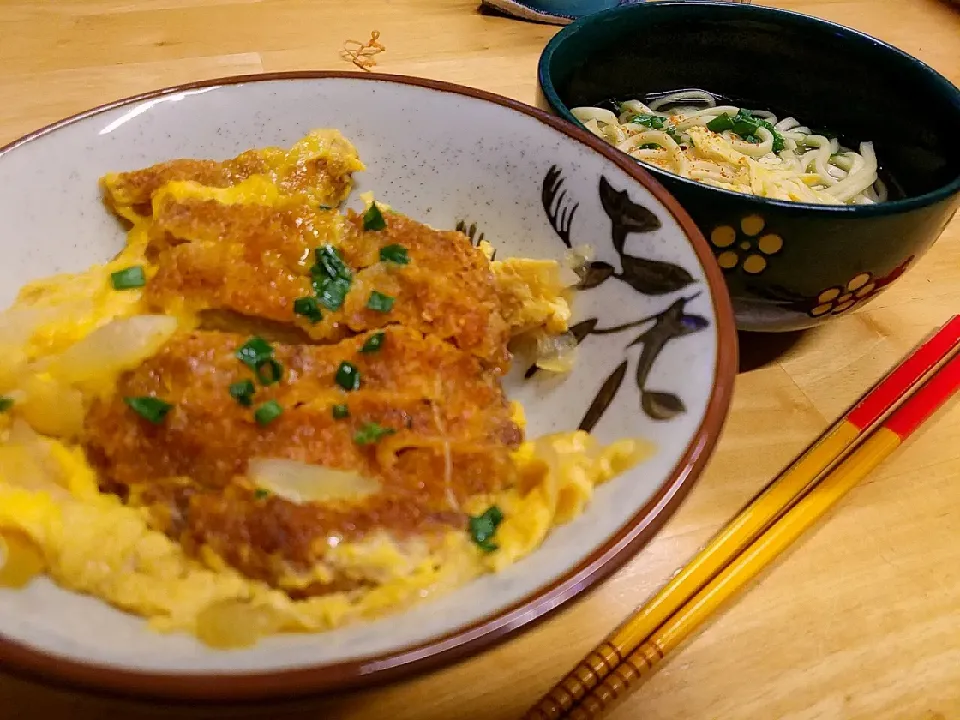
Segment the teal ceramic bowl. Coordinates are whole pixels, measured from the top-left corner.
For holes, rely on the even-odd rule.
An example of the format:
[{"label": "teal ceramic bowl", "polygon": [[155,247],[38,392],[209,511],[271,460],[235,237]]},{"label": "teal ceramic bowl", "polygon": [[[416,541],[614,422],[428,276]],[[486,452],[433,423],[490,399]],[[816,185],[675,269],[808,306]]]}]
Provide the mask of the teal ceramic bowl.
[{"label": "teal ceramic bowl", "polygon": [[936,71],[900,50],[854,30],[797,13],[756,6],[721,3],[666,1],[619,7],[588,16],[561,30],[544,49],[538,68],[543,103],[576,124],[571,108],[689,88],[700,88],[741,102],[744,106],[794,116],[808,126],[831,128],[848,147],[872,139],[883,175],[900,189],[893,199],[872,205],[828,206],[770,200],[709,187],[647,165],[648,170],[676,197],[707,237],[724,272],[740,330],[783,331],[807,328],[863,306],[907,270],[937,239],[960,205],[960,90]]}]

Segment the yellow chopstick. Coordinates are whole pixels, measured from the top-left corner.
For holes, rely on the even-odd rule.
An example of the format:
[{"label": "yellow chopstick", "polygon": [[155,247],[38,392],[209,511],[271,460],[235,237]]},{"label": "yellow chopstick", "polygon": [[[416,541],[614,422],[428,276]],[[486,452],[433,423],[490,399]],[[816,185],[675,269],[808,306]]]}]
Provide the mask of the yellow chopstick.
[{"label": "yellow chopstick", "polygon": [[767,567],[803,533],[839,501],[842,497],[892,453],[960,388],[960,356],[955,356],[895,411],[846,458],[766,532],[723,570],[633,652],[622,660],[612,673],[565,716],[571,720],[595,720],[695,630],[723,604]]},{"label": "yellow chopstick", "polygon": [[960,316],[954,316],[872,388],[855,406],[757,496],[651,599],[632,617],[589,654],[529,710],[523,720],[555,720],[571,708],[614,669],[622,658],[630,654],[691,597],[790,507],[825,472],[838,463],[854,446],[857,440],[877,424],[913,388],[946,358],[960,351]]}]

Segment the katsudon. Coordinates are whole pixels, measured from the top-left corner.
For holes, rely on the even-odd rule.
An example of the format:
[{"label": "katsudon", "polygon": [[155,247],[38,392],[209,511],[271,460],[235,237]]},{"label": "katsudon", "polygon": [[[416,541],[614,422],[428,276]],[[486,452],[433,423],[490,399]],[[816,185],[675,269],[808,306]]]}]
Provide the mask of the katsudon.
[{"label": "katsudon", "polygon": [[177,160],[102,177],[103,204],[127,227],[127,244],[113,260],[78,274],[57,276],[28,284],[0,321],[0,586],[21,587],[39,575],[145,618],[156,631],[187,631],[214,648],[242,647],[273,633],[321,631],[385,614],[505,567],[537,548],[551,528],[580,514],[597,485],[637,464],[652,451],[647,443],[631,437],[603,446],[581,431],[527,439],[523,410],[501,386],[516,347],[567,333],[573,297],[563,267],[555,261],[523,258],[493,259],[492,247],[455,230],[435,230],[367,196],[363,212],[340,211],[363,164],[352,144],[336,130],[315,130],[290,148],[252,149],[230,160]]}]

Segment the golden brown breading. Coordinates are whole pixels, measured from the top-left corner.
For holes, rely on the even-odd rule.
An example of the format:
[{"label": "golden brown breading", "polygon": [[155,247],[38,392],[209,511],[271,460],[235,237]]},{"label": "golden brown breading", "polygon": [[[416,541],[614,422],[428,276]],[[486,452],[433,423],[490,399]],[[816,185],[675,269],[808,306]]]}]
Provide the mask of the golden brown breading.
[{"label": "golden brown breading", "polygon": [[[146,288],[145,299],[150,306],[167,311],[224,310],[296,325],[316,341],[337,341],[346,335],[398,323],[451,342],[503,371],[509,365],[509,328],[502,315],[495,277],[486,258],[459,232],[439,231],[395,213],[384,213],[386,228],[380,231],[363,231],[361,217],[351,213],[345,221],[338,213],[313,209],[304,203],[286,202],[277,207],[252,202],[227,204],[204,198],[203,188],[173,186],[155,197],[151,249],[156,255],[157,272]],[[293,313],[295,299],[314,295],[309,268],[314,263],[313,249],[326,244],[336,246],[354,276],[343,306],[336,311],[323,308],[323,320],[315,323]],[[379,260],[382,247],[401,244],[411,260],[406,266]],[[395,300],[389,313],[367,308],[373,291],[388,295]]]},{"label": "golden brown breading", "polygon": [[[105,489],[148,511],[151,521],[191,553],[215,566],[222,562],[299,597],[379,584],[382,570],[336,559],[336,548],[356,553],[384,534],[404,545],[403,557],[414,564],[431,542],[466,524],[465,502],[515,486],[518,469],[510,455],[523,439],[498,382],[511,362],[507,344],[512,336],[539,327],[562,333],[569,313],[555,262],[515,260],[495,264],[461,232],[439,231],[381,207],[385,227],[365,230],[363,216],[333,210],[349,193],[353,172],[364,169],[352,145],[335,130],[318,130],[286,150],[252,150],[228,161],[180,160],[102,178],[105,201],[118,215],[132,221],[137,244],[145,239],[149,278],[142,295],[145,308],[198,320],[139,367],[121,376],[115,395],[94,401],[86,415],[82,444]],[[264,496],[256,486],[257,460],[295,461],[276,471],[323,484],[332,471],[346,471],[349,488],[375,481],[376,492],[320,502],[296,501],[280,492]],[[253,333],[268,339],[283,370],[281,381],[266,385],[235,354]],[[342,264],[337,277],[349,287],[339,306],[331,299],[320,258],[334,251]],[[165,400],[172,408],[158,424],[139,416],[124,399],[148,396]],[[343,362],[353,363],[361,376],[360,388],[346,392],[335,379]],[[230,396],[232,383],[253,381],[254,400],[247,406]],[[273,400],[283,412],[266,425],[256,422],[255,409]],[[374,352],[361,351],[366,340],[382,334],[384,345]],[[372,427],[387,431],[370,443],[363,435]]]},{"label": "golden brown breading", "polygon": [[[522,439],[495,376],[476,359],[447,343],[406,328],[386,327],[381,348],[373,353],[359,351],[369,335],[347,339],[335,345],[274,345],[275,358],[284,366],[281,382],[264,387],[258,382],[252,408],[239,405],[228,392],[232,383],[255,376],[234,354],[248,337],[202,330],[173,338],[158,354],[121,378],[116,395],[95,403],[86,418],[84,447],[107,488],[153,509],[157,523],[192,547],[208,546],[244,573],[278,583],[284,568],[308,568],[322,556],[327,536],[358,537],[380,528],[402,536],[443,524],[463,524],[459,504],[472,495],[494,492],[511,483],[515,471],[509,453]],[[282,458],[359,473],[379,480],[382,491],[358,502],[298,505],[278,497],[258,500],[245,474],[251,458]],[[123,397],[157,396],[174,407],[158,425],[136,416]],[[360,373],[360,388],[347,393],[334,380],[341,362],[352,362]],[[270,399],[283,407],[283,415],[264,427],[254,421],[254,409]],[[371,422],[394,431],[377,442],[363,445],[356,437]],[[347,404],[349,417],[336,419],[331,411],[334,404]]]}]

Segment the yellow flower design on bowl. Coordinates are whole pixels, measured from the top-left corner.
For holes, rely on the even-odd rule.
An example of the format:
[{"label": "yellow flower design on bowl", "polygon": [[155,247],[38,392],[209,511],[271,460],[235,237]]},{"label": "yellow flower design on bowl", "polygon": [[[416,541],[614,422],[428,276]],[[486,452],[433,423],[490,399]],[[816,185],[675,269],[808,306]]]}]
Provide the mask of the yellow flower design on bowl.
[{"label": "yellow flower design on bowl", "polygon": [[731,225],[715,226],[710,235],[711,244],[719,251],[716,255],[717,263],[725,270],[732,270],[739,265],[746,273],[755,275],[763,272],[768,264],[767,257],[774,255],[783,248],[783,240],[779,235],[763,232],[766,224],[764,219],[758,215],[748,215],[741,219],[739,231]]},{"label": "yellow flower design on bowl", "polygon": [[872,295],[879,289],[871,272],[864,272],[858,274],[843,286],[833,286],[821,292],[817,297],[817,305],[808,313],[814,317],[818,317],[828,314],[839,314],[848,310]]}]

